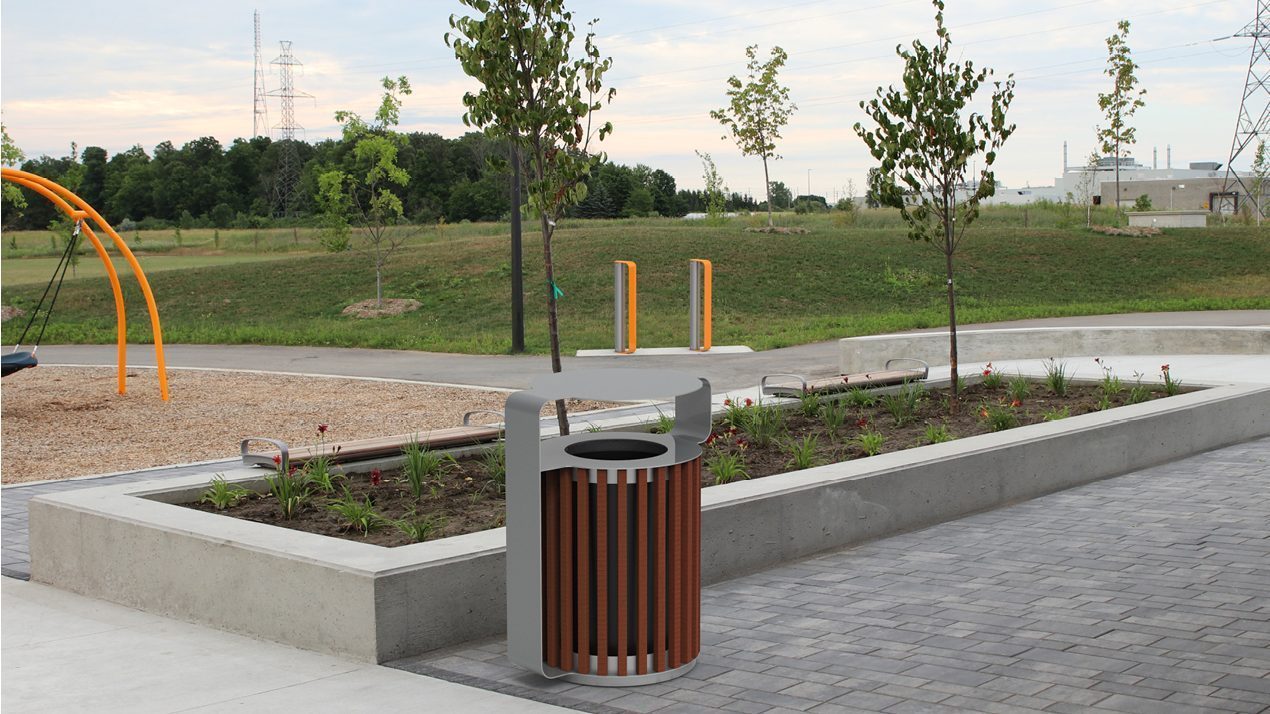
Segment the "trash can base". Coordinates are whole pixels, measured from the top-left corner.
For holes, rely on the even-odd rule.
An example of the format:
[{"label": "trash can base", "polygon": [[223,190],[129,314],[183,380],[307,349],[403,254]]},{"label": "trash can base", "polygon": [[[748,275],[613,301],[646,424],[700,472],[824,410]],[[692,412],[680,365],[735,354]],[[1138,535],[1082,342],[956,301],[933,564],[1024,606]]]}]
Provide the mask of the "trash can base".
[{"label": "trash can base", "polygon": [[581,674],[572,672],[562,675],[559,679],[567,682],[591,686],[623,687],[647,685],[664,682],[681,676],[692,670],[696,663],[695,659],[673,669],[640,675],[607,675]]}]

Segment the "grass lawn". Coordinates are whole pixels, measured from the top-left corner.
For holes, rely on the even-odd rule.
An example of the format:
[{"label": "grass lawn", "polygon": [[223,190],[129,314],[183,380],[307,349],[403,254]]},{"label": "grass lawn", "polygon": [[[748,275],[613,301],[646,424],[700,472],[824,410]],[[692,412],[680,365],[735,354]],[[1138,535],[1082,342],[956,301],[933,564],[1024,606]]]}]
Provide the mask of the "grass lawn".
[{"label": "grass lawn", "polygon": [[[566,294],[559,305],[564,350],[612,346],[613,260],[638,262],[640,346],[687,345],[687,262],[702,257],[714,262],[714,342],[764,349],[855,335],[947,324],[941,255],[928,245],[912,242],[891,211],[865,211],[853,226],[834,215],[784,217],[785,224],[806,224],[811,234],[783,236],[743,232],[763,217],[738,218],[721,225],[671,219],[564,221],[556,236],[557,283]],[[357,253],[328,254],[276,253],[255,256],[285,259],[158,271],[151,277],[167,342],[333,345],[499,354],[510,348],[509,256],[504,225],[474,224],[426,230],[388,262],[384,296],[418,299],[424,307],[412,313],[375,320],[356,320],[339,315],[345,306],[374,296],[374,274],[369,258]],[[1031,209],[1024,228],[1020,209],[986,209],[956,256],[960,322],[1138,311],[1270,308],[1270,243],[1256,227],[1230,226],[1169,231],[1154,237],[1110,237],[1066,225],[1082,222],[1056,209]],[[45,342],[109,342],[115,338],[111,292],[101,279],[83,278],[66,282]],[[540,239],[525,231],[526,338],[530,351],[545,352],[548,346]],[[128,292],[130,341],[149,341],[143,301],[134,286]],[[10,284],[6,260],[3,303],[28,308],[38,297],[39,285]],[[13,320],[3,327],[6,344],[17,336]]]},{"label": "grass lawn", "polygon": [[[139,254],[138,259],[148,277],[159,272],[284,259],[286,256],[273,254],[222,253],[218,254],[159,254],[155,255]],[[7,259],[0,264],[0,280],[6,286],[38,284],[42,288],[49,280],[58,262],[56,258]],[[66,281],[72,280],[72,276],[79,278],[102,278],[106,275],[105,266],[93,252],[81,255],[73,273],[68,269]],[[112,262],[121,280],[132,275],[132,268],[124,258],[114,254]]]}]

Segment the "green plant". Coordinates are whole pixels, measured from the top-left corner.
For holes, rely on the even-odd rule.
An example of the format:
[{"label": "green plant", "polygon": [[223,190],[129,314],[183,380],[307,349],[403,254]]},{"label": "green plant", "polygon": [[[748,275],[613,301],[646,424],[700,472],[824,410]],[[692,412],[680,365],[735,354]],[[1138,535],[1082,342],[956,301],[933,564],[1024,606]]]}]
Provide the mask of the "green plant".
[{"label": "green plant", "polygon": [[1055,421],[1066,418],[1070,416],[1070,409],[1066,406],[1059,408],[1051,408],[1044,411],[1042,417],[1044,421]]},{"label": "green plant", "polygon": [[1012,401],[1021,401],[1030,395],[1030,383],[1028,379],[1020,374],[1016,374],[1016,376],[1009,379],[1007,386],[1007,392]]},{"label": "green plant", "polygon": [[933,444],[947,442],[954,438],[948,429],[946,425],[942,423],[938,425],[927,425],[924,434],[924,439],[926,443]]},{"label": "green plant", "polygon": [[399,531],[414,542],[423,542],[427,540],[434,534],[442,531],[448,522],[447,517],[441,514],[435,514],[422,516],[412,513],[408,516],[400,520],[392,521],[392,525]]},{"label": "green plant", "polygon": [[985,387],[991,389],[998,389],[1004,384],[1004,378],[1001,372],[993,367],[990,361],[986,366],[982,373],[982,382]]},{"label": "green plant", "polygon": [[402,449],[405,460],[403,467],[403,474],[415,498],[421,498],[426,487],[434,498],[438,496],[443,486],[441,478],[446,471],[458,466],[453,456],[442,452],[431,450],[419,442],[416,434]]},{"label": "green plant", "polygon": [[895,393],[882,395],[882,403],[895,420],[896,426],[903,426],[913,421],[916,417],[917,408],[926,393],[921,385],[913,382],[905,382]]},{"label": "green plant", "polygon": [[845,403],[841,401],[831,401],[823,404],[820,414],[821,420],[826,429],[832,436],[837,434],[844,423],[848,414],[848,409]]},{"label": "green plant", "polygon": [[810,434],[797,441],[792,441],[788,446],[792,457],[786,464],[796,470],[805,469],[817,465],[816,449],[819,441],[816,436]]},{"label": "green plant", "polygon": [[317,425],[318,443],[317,455],[309,459],[297,475],[304,482],[315,487],[324,494],[330,494],[334,492],[335,486],[334,482],[335,476],[332,472],[333,460],[340,447],[328,454],[325,448],[325,434],[329,428],[327,424],[323,423]]},{"label": "green plant", "polygon": [[1133,207],[1133,211],[1144,212],[1153,210],[1152,202],[1149,195],[1145,194],[1141,194],[1135,201]]},{"label": "green plant", "polygon": [[1165,392],[1169,396],[1177,395],[1180,391],[1182,386],[1182,382],[1173,378],[1168,364],[1161,365],[1161,372],[1163,380]]},{"label": "green plant", "polygon": [[656,434],[669,434],[673,431],[675,423],[675,418],[662,412],[659,407],[657,409],[658,415],[657,419],[650,428],[650,432]]},{"label": "green plant", "polygon": [[218,474],[211,480],[209,488],[201,495],[200,502],[210,503],[218,510],[224,510],[250,495],[250,491],[238,485],[226,482],[223,474]]},{"label": "green plant", "polygon": [[745,467],[743,455],[721,452],[717,452],[705,460],[705,466],[714,476],[714,484],[719,485],[729,483],[739,479],[748,479],[749,475]]},{"label": "green plant", "polygon": [[1102,362],[1101,358],[1095,358],[1095,361],[1099,366],[1102,372],[1100,383],[1101,394],[1109,404],[1109,399],[1123,392],[1124,388],[1122,381],[1115,375],[1109,366]]},{"label": "green plant", "polygon": [[1053,358],[1049,358],[1045,363],[1046,379],[1046,383],[1051,392],[1058,396],[1066,396],[1068,388],[1070,384],[1070,376],[1067,372],[1067,368],[1066,363],[1058,362]]},{"label": "green plant", "polygon": [[853,387],[848,390],[846,397],[846,402],[852,406],[860,408],[866,408],[874,406],[877,401],[877,396],[870,391],[860,387]]},{"label": "green plant", "polygon": [[800,403],[799,407],[802,414],[809,418],[815,418],[819,414],[821,407],[821,403],[819,395],[809,390],[805,390],[800,396]]},{"label": "green plant", "polygon": [[483,488],[490,488],[500,495],[506,492],[506,460],[505,445],[502,441],[483,451],[480,458],[484,469],[487,475],[487,482]]},{"label": "green plant", "polygon": [[873,456],[881,453],[884,442],[884,435],[880,433],[872,431],[865,431],[855,437],[854,441],[858,448],[867,456]]},{"label": "green plant", "polygon": [[277,501],[283,520],[291,519],[309,496],[308,484],[302,479],[296,476],[296,469],[282,460],[280,456],[275,456],[274,460],[277,470],[274,475],[265,477],[271,493]]},{"label": "green plant", "polygon": [[1136,404],[1150,400],[1150,390],[1146,386],[1142,385],[1141,381],[1143,374],[1134,372],[1135,382],[1134,386],[1130,388],[1129,394],[1126,400],[1128,404]]},{"label": "green plant", "polygon": [[359,530],[365,535],[385,524],[385,518],[376,511],[369,495],[362,502],[355,499],[345,488],[344,495],[328,504],[327,509],[340,515],[347,523],[350,528]]},{"label": "green plant", "polygon": [[722,421],[729,426],[741,430],[745,429],[751,417],[751,409],[754,404],[753,400],[748,398],[744,399],[744,404],[736,400],[730,398],[726,398],[723,403],[724,407],[724,413]]},{"label": "green plant", "polygon": [[784,434],[786,430],[784,412],[779,407],[756,404],[746,408],[749,412],[746,419],[746,424],[742,429],[757,447],[767,447],[776,439]]},{"label": "green plant", "polygon": [[985,403],[980,407],[980,417],[986,421],[993,432],[1001,431],[1017,427],[1019,423],[1017,414],[1013,405]]},{"label": "green plant", "polygon": [[1110,409],[1112,404],[1110,396],[1104,393],[1099,398],[1096,407],[1099,411]]}]

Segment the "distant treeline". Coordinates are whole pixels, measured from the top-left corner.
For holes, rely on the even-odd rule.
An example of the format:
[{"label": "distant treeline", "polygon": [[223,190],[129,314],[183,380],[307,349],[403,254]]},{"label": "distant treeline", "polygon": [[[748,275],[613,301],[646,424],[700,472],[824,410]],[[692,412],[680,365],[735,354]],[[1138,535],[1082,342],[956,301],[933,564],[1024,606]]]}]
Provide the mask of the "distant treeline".
[{"label": "distant treeline", "polygon": [[[226,148],[214,137],[203,137],[178,148],[168,141],[158,145],[150,156],[139,145],[110,157],[103,148],[90,146],[62,158],[43,156],[22,162],[21,169],[61,183],[99,210],[112,225],[133,224],[140,228],[187,227],[248,228],[303,221],[314,215],[318,175],[333,168],[352,169],[352,145],[338,138],[315,143],[293,141],[299,172],[291,217],[284,217],[275,184],[283,159],[285,143],[267,138],[236,139]],[[475,132],[450,140],[433,133],[405,133],[406,142],[399,152],[398,164],[410,173],[409,185],[396,190],[409,220],[420,223],[499,220],[509,216],[510,175],[506,145]],[[707,210],[703,191],[676,190],[675,179],[662,169],[604,163],[588,179],[588,196],[573,212],[577,217],[604,218],[659,215],[676,216]],[[28,206],[18,215],[5,216],[6,229],[43,229],[61,217],[52,204],[25,188]],[[729,197],[728,210],[758,208],[753,200],[735,193]]]}]

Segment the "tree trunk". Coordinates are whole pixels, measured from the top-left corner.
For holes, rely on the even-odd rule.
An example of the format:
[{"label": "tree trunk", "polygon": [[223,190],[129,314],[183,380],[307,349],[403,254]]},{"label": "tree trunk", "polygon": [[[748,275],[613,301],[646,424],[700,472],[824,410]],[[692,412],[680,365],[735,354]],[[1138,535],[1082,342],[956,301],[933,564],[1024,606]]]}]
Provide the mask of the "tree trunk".
[{"label": "tree trunk", "polygon": [[1114,158],[1115,164],[1115,191],[1114,204],[1116,219],[1116,225],[1119,226],[1120,208],[1120,175],[1119,148],[1120,144],[1118,138],[1115,144],[1115,154]]},{"label": "tree trunk", "polygon": [[[551,242],[553,229],[547,216],[544,213],[541,217],[541,225],[543,240],[545,274],[547,279],[548,311],[548,320],[551,356],[552,373],[558,373],[562,371],[557,314],[557,301],[555,295],[554,269]],[[555,402],[560,435],[565,436],[570,434],[565,402],[562,398]]]},{"label": "tree trunk", "polygon": [[377,309],[382,309],[382,283],[381,276],[382,272],[381,267],[378,263],[376,266],[376,305]]},{"label": "tree trunk", "polygon": [[525,352],[524,337],[524,308],[522,252],[521,199],[521,165],[519,148],[512,142],[510,159],[512,175],[510,200],[511,206],[511,298],[512,340],[511,353],[516,354]]},{"label": "tree trunk", "polygon": [[955,302],[955,293],[953,277],[954,273],[953,253],[954,247],[953,237],[954,227],[952,221],[952,202],[946,198],[945,204],[949,209],[944,222],[945,244],[947,297],[949,316],[949,348],[951,391],[952,397],[949,404],[950,414],[957,414],[959,404],[957,329]]},{"label": "tree trunk", "polygon": [[769,228],[773,227],[773,221],[772,210],[773,208],[770,181],[768,170],[767,157],[763,156],[763,161],[765,180],[765,187],[768,212],[768,226]]}]

